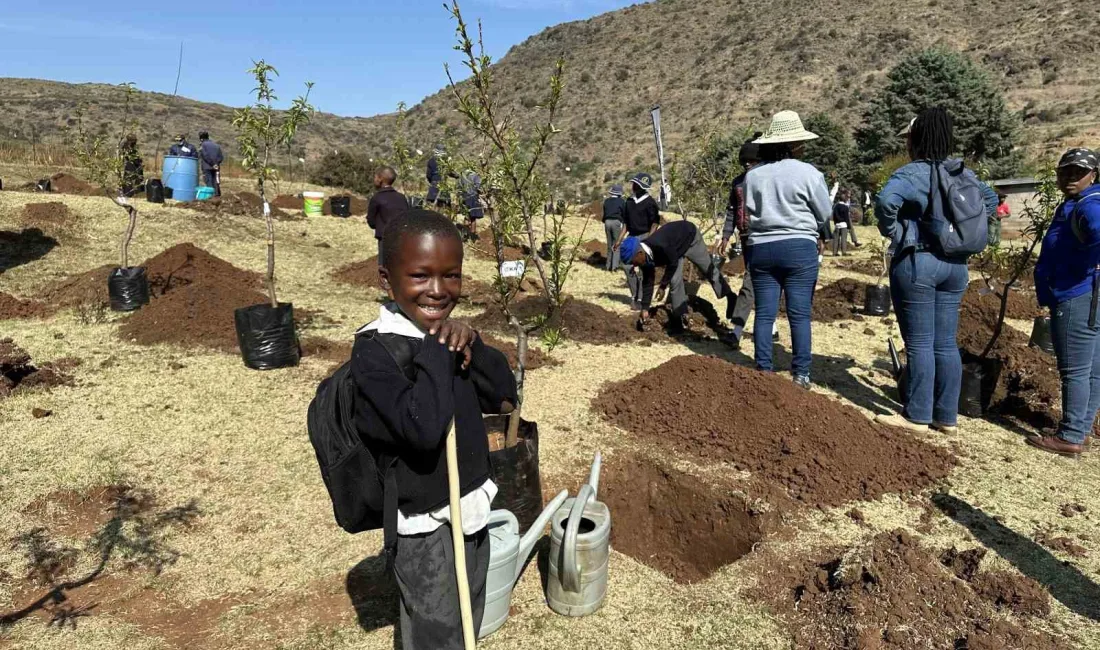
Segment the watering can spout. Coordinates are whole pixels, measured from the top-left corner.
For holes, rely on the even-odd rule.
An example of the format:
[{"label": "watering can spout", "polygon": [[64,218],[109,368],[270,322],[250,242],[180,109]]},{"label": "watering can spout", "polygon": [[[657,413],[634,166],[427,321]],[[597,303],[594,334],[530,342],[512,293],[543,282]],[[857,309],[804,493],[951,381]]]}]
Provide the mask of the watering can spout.
[{"label": "watering can spout", "polygon": [[595,501],[598,491],[599,478],[602,462],[602,455],[600,451],[597,451],[591,468],[588,483],[592,489],[592,494],[591,499]]},{"label": "watering can spout", "polygon": [[895,379],[901,375],[902,369],[898,352],[896,347],[892,338],[888,340],[888,346],[893,373]]},{"label": "watering can spout", "polygon": [[535,544],[542,536],[546,526],[553,514],[559,510],[568,498],[568,491],[562,489],[544,509],[522,538],[519,545],[519,560],[516,566],[515,580],[517,580]]}]

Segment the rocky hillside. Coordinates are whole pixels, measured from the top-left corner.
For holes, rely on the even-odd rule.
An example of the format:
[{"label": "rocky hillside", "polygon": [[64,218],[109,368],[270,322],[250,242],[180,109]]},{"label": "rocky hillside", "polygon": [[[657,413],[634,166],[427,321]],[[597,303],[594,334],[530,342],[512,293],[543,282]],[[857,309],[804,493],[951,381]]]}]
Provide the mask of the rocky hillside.
[{"label": "rocky hillside", "polygon": [[[686,149],[697,135],[711,128],[725,129],[751,122],[762,125],[774,110],[828,111],[851,127],[893,63],[910,50],[939,44],[961,50],[986,67],[1004,85],[1012,108],[1023,112],[1027,145],[1032,156],[1067,143],[1095,144],[1100,131],[1100,87],[1093,82],[1100,67],[1097,42],[1084,27],[1100,19],[1100,5],[1059,0],[974,0],[965,6],[940,0],[839,2],[823,0],[745,0],[718,3],[705,0],[662,0],[551,28],[514,47],[496,66],[495,81],[500,92],[520,115],[532,111],[545,92],[555,56],[564,52],[569,65],[561,128],[550,162],[556,174],[568,175],[578,187],[595,187],[636,168],[656,166],[648,108],[661,103],[668,152]],[[26,136],[33,126],[44,137],[56,137],[79,99],[92,100],[96,117],[117,111],[121,95],[109,87],[0,79],[0,108],[7,118],[0,129]],[[393,132],[393,115],[348,119],[323,114],[298,140],[312,158],[331,148],[361,147],[373,154],[384,154]],[[147,93],[142,111],[144,138],[149,138],[161,122],[195,133],[199,124],[226,133],[230,108],[181,99],[170,109],[168,96]],[[461,143],[468,137],[445,89],[410,109],[408,123],[413,141],[424,148],[449,134]]]}]

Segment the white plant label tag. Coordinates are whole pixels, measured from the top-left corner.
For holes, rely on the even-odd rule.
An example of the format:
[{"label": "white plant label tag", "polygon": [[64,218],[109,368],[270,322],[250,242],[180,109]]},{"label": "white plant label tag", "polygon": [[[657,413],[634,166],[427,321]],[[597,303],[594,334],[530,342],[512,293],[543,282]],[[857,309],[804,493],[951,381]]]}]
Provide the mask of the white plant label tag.
[{"label": "white plant label tag", "polygon": [[269,216],[270,216],[271,212],[269,203],[265,200],[263,204],[263,215],[265,218]]},{"label": "white plant label tag", "polygon": [[506,262],[502,263],[500,267],[500,275],[505,278],[514,278],[523,277],[525,270],[525,261],[519,260],[520,261]]},{"label": "white plant label tag", "polygon": [[118,204],[122,206],[129,206],[130,202],[128,198],[124,196],[120,196],[117,200]]}]

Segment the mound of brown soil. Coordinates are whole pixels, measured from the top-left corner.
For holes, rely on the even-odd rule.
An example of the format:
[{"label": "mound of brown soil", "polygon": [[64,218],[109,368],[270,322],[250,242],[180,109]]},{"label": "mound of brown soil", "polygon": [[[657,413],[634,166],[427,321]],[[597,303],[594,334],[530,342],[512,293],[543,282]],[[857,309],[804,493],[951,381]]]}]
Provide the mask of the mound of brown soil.
[{"label": "mound of brown soil", "polygon": [[59,172],[50,177],[52,192],[85,196],[91,196],[101,194],[98,188],[93,185],[67,173]]},{"label": "mound of brown soil", "polygon": [[37,388],[50,388],[55,386],[71,384],[72,379],[66,372],[79,364],[77,360],[62,360],[37,366],[33,364],[30,355],[10,338],[0,339],[0,399],[17,392]]},{"label": "mound of brown soil", "polygon": [[378,268],[379,263],[377,254],[365,260],[349,263],[331,272],[330,276],[338,282],[354,286],[381,290],[380,278]]},{"label": "mound of brown soil", "polygon": [[722,273],[727,276],[734,276],[743,275],[746,269],[744,256],[740,256],[725,262],[722,267]]},{"label": "mound of brown soil", "polygon": [[51,202],[33,203],[25,205],[22,211],[21,218],[22,225],[27,228],[39,228],[54,234],[68,234],[74,225],[73,215],[65,204],[59,201],[49,201]]},{"label": "mound of brown soil", "polygon": [[[466,248],[467,255],[472,253],[477,258],[496,262],[496,249],[491,237],[483,236],[477,244],[467,243]],[[527,247],[504,246],[503,257],[504,261],[518,261],[527,259]]]},{"label": "mound of brown soil", "polygon": [[756,511],[733,491],[714,488],[695,477],[662,465],[653,459],[637,455],[615,456],[604,465],[600,482],[600,498],[610,507],[613,522],[611,544],[615,549],[667,574],[678,582],[689,583],[704,579],[720,568],[744,556],[774,528],[780,513],[779,509],[762,512]]},{"label": "mound of brown soil", "polygon": [[1027,630],[1026,625],[997,616],[994,606],[967,581],[957,578],[907,532],[901,530],[879,534],[865,545],[829,552],[812,561],[795,562],[771,572],[757,594],[773,606],[790,625],[796,648],[867,650],[871,649],[960,648],[991,650],[995,648],[1025,648],[1039,650],[1068,650],[1071,645],[1044,632]]},{"label": "mound of brown soil", "polygon": [[[225,193],[220,197],[216,197],[203,201],[192,201],[173,204],[177,207],[189,209],[208,214],[243,216],[248,217],[263,218],[263,202],[259,195],[248,192],[237,192],[233,193]],[[271,211],[274,218],[278,220],[288,221],[304,219],[302,215],[288,213],[278,207],[272,206]]]},{"label": "mound of brown soil", "polygon": [[0,292],[0,320],[11,319],[19,319],[42,318],[52,315],[57,310],[46,304],[38,301],[21,299],[6,293]]},{"label": "mound of brown soil", "polygon": [[[983,294],[984,283],[975,282],[968,288],[963,298],[961,309],[970,311],[974,317],[983,320],[991,327],[996,322],[1001,306],[1001,296],[996,293]],[[1033,292],[1014,289],[1008,293],[1008,299],[1006,317],[1011,319],[1028,320],[1044,315],[1046,310],[1039,307],[1036,296]]]},{"label": "mound of brown soil", "polygon": [[116,265],[107,264],[67,278],[46,289],[42,297],[44,302],[57,308],[64,308],[75,307],[82,304],[103,303],[108,302],[107,282],[109,275]]},{"label": "mound of brown soil", "polygon": [[602,242],[595,240],[590,240],[578,248],[576,255],[576,260],[581,260],[590,265],[599,268],[606,268],[607,262],[606,254],[607,250],[606,242]]},{"label": "mound of brown soil", "polygon": [[[517,347],[514,341],[505,341],[490,335],[480,335],[485,344],[502,352],[508,359],[510,366],[514,369],[518,367],[517,354]],[[533,370],[545,367],[559,366],[561,362],[537,348],[529,346],[526,358],[526,370]]]},{"label": "mound of brown soil", "polygon": [[843,278],[833,283],[825,286],[814,294],[812,317],[813,322],[829,323],[844,320],[852,320],[854,315],[862,308],[865,297],[867,283],[847,278]]},{"label": "mound of brown soil", "polygon": [[[948,475],[956,461],[950,453],[899,430],[877,425],[854,409],[822,395],[801,389],[782,376],[755,371],[713,357],[681,356],[627,380],[604,386],[592,405],[609,420],[639,438],[675,453],[687,453],[708,462],[728,462],[763,484],[781,486],[792,499],[814,506],[833,506],[854,500],[874,499],[884,494],[919,490]],[[752,395],[729,409],[730,394]]]},{"label": "mound of brown soil", "polygon": [[[600,345],[623,343],[645,339],[656,340],[660,334],[637,332],[632,317],[618,315],[592,303],[575,299],[568,299],[563,308],[549,326],[562,329],[567,340]],[[477,329],[504,331],[509,330],[503,314],[497,307],[491,307],[472,320],[471,325]],[[513,312],[523,321],[545,312],[545,299],[539,296],[530,296],[517,301],[513,304]]]},{"label": "mound of brown soil", "polygon": [[[1001,364],[1001,372],[992,390],[991,409],[1039,428],[1055,426],[1060,419],[1061,399],[1061,383],[1054,356],[1046,354],[1037,348],[1028,347],[1029,337],[1006,324],[996,345],[989,356]],[[960,314],[958,342],[966,357],[974,358],[980,354],[992,336],[993,324],[984,311],[964,308]]]},{"label": "mound of brown soil", "polygon": [[294,195],[280,195],[270,202],[270,203],[273,208],[277,208],[285,210],[303,210],[304,206],[302,198]]},{"label": "mound of brown soil", "polygon": [[831,265],[836,268],[864,275],[872,276],[876,278],[881,274],[881,261],[874,259],[835,259]]},{"label": "mound of brown soil", "polygon": [[149,304],[131,315],[119,329],[119,336],[125,340],[147,345],[166,343],[190,347],[207,347],[233,353],[238,349],[233,313],[235,309],[265,302],[267,297],[260,292],[261,280],[258,274],[240,269],[189,243],[175,245],[145,262],[150,284],[152,300]]}]

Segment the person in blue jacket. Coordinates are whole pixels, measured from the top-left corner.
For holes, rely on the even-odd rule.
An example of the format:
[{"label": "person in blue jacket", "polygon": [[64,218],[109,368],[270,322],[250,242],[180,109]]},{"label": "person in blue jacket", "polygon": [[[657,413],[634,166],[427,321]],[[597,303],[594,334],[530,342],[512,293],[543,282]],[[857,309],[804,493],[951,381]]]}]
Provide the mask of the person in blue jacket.
[{"label": "person in blue jacket", "polygon": [[215,142],[211,140],[208,131],[201,131],[199,135],[200,144],[199,149],[199,155],[204,184],[214,188],[216,196],[221,196],[220,181],[220,166],[225,160],[220,146]]},{"label": "person in blue jacket", "polygon": [[[900,135],[906,135],[910,161],[893,174],[879,194],[875,212],[881,234],[891,240],[890,291],[907,354],[908,392],[902,414],[878,415],[875,421],[915,431],[927,431],[929,427],[945,433],[956,433],[962,366],[957,340],[960,303],[969,283],[968,259],[943,257],[922,239],[919,224],[928,207],[933,167],[940,166],[943,174],[976,176],[959,160],[950,158],[955,149],[952,118],[943,108],[933,108],[923,111]],[[987,216],[994,214],[997,206],[997,196],[988,185],[981,183]]]},{"label": "person in blue jacket", "polygon": [[1098,153],[1087,149],[1071,149],[1062,156],[1057,167],[1057,183],[1065,198],[1057,209],[1044,239],[1034,275],[1039,304],[1050,309],[1052,335],[1062,387],[1062,418],[1055,434],[1028,438],[1026,443],[1041,450],[1074,458],[1083,452],[1100,406],[1100,317],[1097,313],[1097,302],[1100,295],[1100,186],[1098,179]]}]

